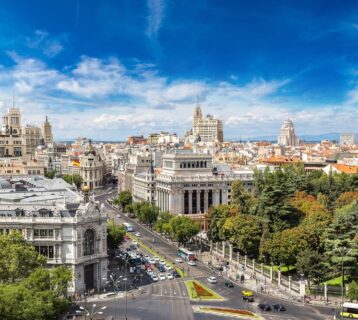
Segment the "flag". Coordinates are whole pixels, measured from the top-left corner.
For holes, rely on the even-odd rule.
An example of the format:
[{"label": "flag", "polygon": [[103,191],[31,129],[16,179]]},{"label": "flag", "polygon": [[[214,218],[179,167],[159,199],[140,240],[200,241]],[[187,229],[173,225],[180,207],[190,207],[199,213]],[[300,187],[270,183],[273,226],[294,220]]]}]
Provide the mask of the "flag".
[{"label": "flag", "polygon": [[77,160],[73,160],[72,163],[73,166],[79,167],[80,166],[80,162]]}]

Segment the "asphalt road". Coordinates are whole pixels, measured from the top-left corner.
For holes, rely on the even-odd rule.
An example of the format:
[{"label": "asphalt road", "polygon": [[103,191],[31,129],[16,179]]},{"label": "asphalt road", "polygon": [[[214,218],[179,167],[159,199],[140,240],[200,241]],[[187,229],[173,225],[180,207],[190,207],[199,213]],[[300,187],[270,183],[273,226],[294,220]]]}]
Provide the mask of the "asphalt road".
[{"label": "asphalt road", "polygon": [[[255,303],[245,303],[241,297],[241,291],[245,289],[237,284],[232,288],[228,288],[224,286],[225,279],[215,275],[218,280],[218,284],[209,284],[205,279],[214,273],[202,262],[198,261],[196,267],[191,267],[184,263],[179,264],[185,266],[185,271],[189,273],[190,278],[197,278],[223,296],[227,300],[220,302],[190,302],[187,296],[183,279],[168,280],[150,285],[146,286],[146,290],[147,294],[139,297],[128,304],[128,319],[216,319],[219,317],[213,315],[201,313],[193,313],[192,306],[199,304],[204,306],[204,304],[237,308],[246,309],[262,315],[264,319],[307,320],[327,320],[333,318],[331,308],[308,306],[304,306],[294,303],[258,293],[255,293]],[[106,203],[107,194],[96,195],[96,199],[105,204],[109,212],[109,216],[117,223],[129,222],[133,225],[135,232],[139,231],[142,235],[142,241],[174,263],[177,249],[165,241],[160,237],[150,232],[134,219],[130,219],[121,213],[121,218],[117,218],[118,211]],[[261,312],[256,305],[259,303],[282,303],[288,311],[284,312],[269,311],[271,312]],[[113,314],[114,302],[107,302],[107,307],[106,314]],[[124,314],[123,303],[118,303],[120,311],[116,314]],[[155,243],[151,242],[154,237]]]}]

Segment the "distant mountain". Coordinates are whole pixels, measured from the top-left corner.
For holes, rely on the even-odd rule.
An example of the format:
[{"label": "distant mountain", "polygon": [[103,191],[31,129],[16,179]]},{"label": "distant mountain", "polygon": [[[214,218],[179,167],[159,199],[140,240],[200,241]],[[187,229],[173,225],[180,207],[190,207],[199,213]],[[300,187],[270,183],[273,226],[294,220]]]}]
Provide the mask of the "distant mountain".
[{"label": "distant mountain", "polygon": [[[340,135],[340,133],[334,132],[330,133],[314,134],[298,135],[300,141],[313,142],[319,142],[323,140],[327,140],[334,141],[332,140],[339,141]],[[262,141],[277,142],[277,140],[278,136],[257,136],[259,137],[245,138],[233,138],[228,140],[233,141],[240,141],[238,140],[245,141]]]}]

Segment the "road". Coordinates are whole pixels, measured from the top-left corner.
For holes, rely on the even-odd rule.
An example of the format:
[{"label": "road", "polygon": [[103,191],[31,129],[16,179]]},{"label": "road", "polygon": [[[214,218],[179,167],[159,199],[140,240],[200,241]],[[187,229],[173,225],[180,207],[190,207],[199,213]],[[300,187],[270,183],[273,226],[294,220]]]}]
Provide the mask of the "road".
[{"label": "road", "polygon": [[[213,315],[201,313],[194,313],[191,306],[200,305],[204,304],[225,307],[246,309],[262,315],[264,319],[307,320],[325,320],[332,319],[332,308],[305,306],[258,293],[255,293],[255,303],[245,303],[241,298],[241,291],[245,289],[237,284],[232,288],[228,288],[224,286],[225,279],[215,274],[218,280],[218,284],[209,284],[206,280],[207,277],[214,274],[206,265],[197,260],[197,266],[190,267],[184,263],[186,273],[189,267],[189,277],[198,279],[223,296],[227,300],[219,302],[197,302],[189,301],[183,279],[168,280],[146,286],[146,294],[130,302],[130,308],[128,314],[132,315],[129,319],[208,319],[217,319],[218,317]],[[106,203],[107,194],[96,196],[96,199],[104,203],[109,213],[109,217],[117,223],[130,222],[133,226],[136,232],[139,231],[142,235],[141,240],[160,254],[173,262],[175,261],[177,249],[157,235],[151,232],[135,220],[129,218],[122,214],[120,219],[117,217],[118,211],[114,208]],[[258,303],[282,303],[288,311],[281,313],[273,311],[269,312],[260,312],[257,306]],[[108,312],[112,311],[113,305],[109,301],[108,308]],[[151,242],[154,237],[155,243]]]}]

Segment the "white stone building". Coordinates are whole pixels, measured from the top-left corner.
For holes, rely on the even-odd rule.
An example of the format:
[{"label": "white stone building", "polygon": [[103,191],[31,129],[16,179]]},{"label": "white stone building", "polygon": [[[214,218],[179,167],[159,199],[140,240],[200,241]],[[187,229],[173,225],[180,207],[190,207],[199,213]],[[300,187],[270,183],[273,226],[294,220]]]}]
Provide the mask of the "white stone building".
[{"label": "white stone building", "polygon": [[356,144],[356,138],[355,133],[341,133],[340,136],[340,145],[347,145],[352,146]]},{"label": "white stone building", "polygon": [[292,121],[289,119],[285,121],[284,121],[281,127],[280,135],[278,137],[278,143],[279,145],[288,146],[298,146],[299,142],[299,140],[295,133],[294,125]]},{"label": "white stone building", "polygon": [[48,267],[64,265],[73,271],[73,280],[68,289],[70,293],[80,293],[92,289],[98,290],[105,287],[108,267],[107,252],[107,216],[104,208],[100,208],[98,204],[92,201],[85,203],[83,198],[61,179],[52,180],[41,177],[20,177],[10,180],[0,179],[0,233],[9,233],[15,230],[22,233],[26,241],[35,246],[36,250],[47,258]]},{"label": "white stone building", "polygon": [[104,177],[104,164],[102,159],[99,153],[93,147],[90,142],[85,153],[80,158],[79,172],[83,179],[83,185],[88,187],[92,190],[102,186]]}]

